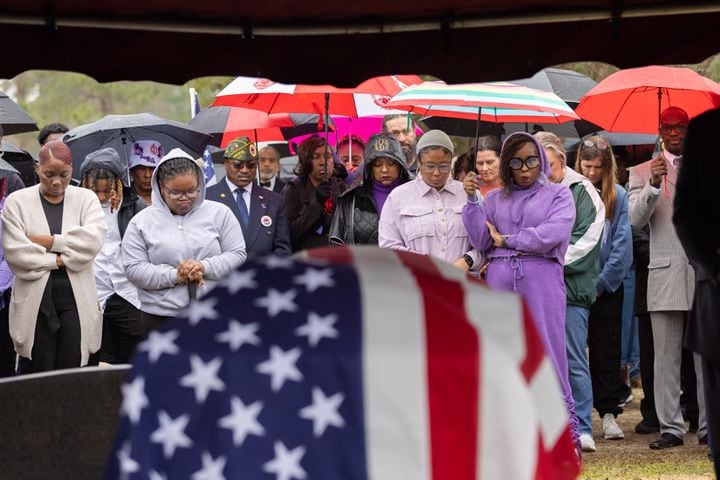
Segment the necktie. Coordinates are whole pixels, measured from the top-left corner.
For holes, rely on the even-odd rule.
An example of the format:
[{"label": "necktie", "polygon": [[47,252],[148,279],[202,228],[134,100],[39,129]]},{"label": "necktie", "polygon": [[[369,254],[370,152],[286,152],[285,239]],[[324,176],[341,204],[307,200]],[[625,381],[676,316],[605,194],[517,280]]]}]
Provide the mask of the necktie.
[{"label": "necktie", "polygon": [[271,182],[269,181],[267,182],[260,182],[260,184],[262,187],[269,188],[271,187]]},{"label": "necktie", "polygon": [[245,188],[237,188],[236,191],[236,196],[237,196],[236,200],[239,212],[240,212],[240,218],[242,226],[245,230],[248,226],[249,220],[249,214],[248,209],[243,197],[243,193],[245,192]]},{"label": "necktie", "polygon": [[674,163],[674,167],[677,173],[678,171],[679,173],[682,164],[682,160],[683,160],[682,156],[679,156],[675,158]]}]

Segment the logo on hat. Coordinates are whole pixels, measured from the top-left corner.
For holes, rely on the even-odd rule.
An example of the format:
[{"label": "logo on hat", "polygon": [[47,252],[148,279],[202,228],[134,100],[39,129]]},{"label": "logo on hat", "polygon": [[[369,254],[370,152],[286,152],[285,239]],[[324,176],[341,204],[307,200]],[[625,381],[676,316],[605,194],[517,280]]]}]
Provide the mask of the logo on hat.
[{"label": "logo on hat", "polygon": [[265,89],[269,87],[275,83],[274,81],[267,79],[258,79],[253,84],[256,89],[261,90]]},{"label": "logo on hat", "polygon": [[379,152],[383,152],[388,150],[390,145],[388,140],[385,138],[378,138],[375,142],[374,149]]}]

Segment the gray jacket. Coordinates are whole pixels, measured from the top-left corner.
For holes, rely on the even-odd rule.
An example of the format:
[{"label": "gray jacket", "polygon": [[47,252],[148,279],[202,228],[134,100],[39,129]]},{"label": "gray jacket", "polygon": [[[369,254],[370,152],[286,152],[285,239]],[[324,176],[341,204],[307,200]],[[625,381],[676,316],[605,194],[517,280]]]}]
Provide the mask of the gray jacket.
[{"label": "gray jacket", "polygon": [[152,205],[137,214],[131,221],[123,239],[123,259],[127,277],[137,287],[142,311],[160,316],[173,316],[190,303],[187,286],[178,284],[177,267],[183,259],[194,259],[203,262],[206,285],[198,289],[198,296],[210,289],[213,285],[243,263],[246,258],[245,242],[240,225],[231,210],[226,206],[213,201],[205,200],[205,184],[202,170],[197,166],[200,183],[200,195],[192,209],[183,216],[174,215],[164,201],[159,189],[156,175],[160,165],[170,159],[181,157],[194,159],[177,148],[166,155],[158,165],[152,179]]}]

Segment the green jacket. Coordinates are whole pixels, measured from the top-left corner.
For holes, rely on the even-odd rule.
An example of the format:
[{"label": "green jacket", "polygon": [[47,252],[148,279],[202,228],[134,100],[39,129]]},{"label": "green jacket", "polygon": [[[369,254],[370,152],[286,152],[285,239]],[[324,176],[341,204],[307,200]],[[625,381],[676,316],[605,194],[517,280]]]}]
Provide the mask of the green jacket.
[{"label": "green jacket", "polygon": [[605,222],[605,207],[596,189],[588,179],[567,166],[565,176],[561,183],[569,187],[572,193],[576,208],[576,219],[573,227],[570,244],[565,257],[564,275],[567,294],[567,304],[586,308],[590,308],[596,298],[596,288],[599,272],[599,257],[603,230]]}]

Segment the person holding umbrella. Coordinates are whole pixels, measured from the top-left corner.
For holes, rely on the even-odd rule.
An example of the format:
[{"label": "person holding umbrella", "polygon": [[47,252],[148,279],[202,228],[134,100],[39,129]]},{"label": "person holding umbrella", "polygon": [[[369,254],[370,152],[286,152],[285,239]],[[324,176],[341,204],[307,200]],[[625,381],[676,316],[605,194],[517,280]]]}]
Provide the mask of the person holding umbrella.
[{"label": "person holding umbrella", "polygon": [[328,235],[338,198],[348,187],[334,175],[335,164],[332,150],[323,137],[313,136],[302,141],[297,150],[299,159],[295,172],[297,176],[288,182],[283,190],[293,252],[328,245]]},{"label": "person holding umbrella", "polygon": [[121,256],[121,242],[131,219],[146,206],[132,188],[125,187],[122,182],[125,172],[125,164],[115,149],[108,147],[91,153],[87,155],[80,168],[81,186],[94,192],[99,199],[108,229],[104,243],[94,260],[94,270],[98,299],[103,310],[102,342],[98,360],[108,363],[128,363],[137,344],[143,339],[144,333],[140,317],[140,303],[136,287],[129,282],[125,274]]},{"label": "person holding umbrella", "polygon": [[189,305],[191,293],[188,286],[192,283],[204,291],[209,289],[246,260],[245,242],[240,225],[231,210],[225,205],[211,201],[205,201],[205,184],[203,170],[192,156],[180,149],[173,149],[161,159],[152,176],[152,205],[133,217],[125,233],[122,244],[122,256],[127,277],[137,288],[140,301],[141,319],[147,331],[151,331]]},{"label": "person holding umbrella", "polygon": [[[680,107],[669,107],[661,112],[659,131],[663,144],[663,149],[655,158],[630,169],[629,190],[629,214],[631,224],[638,229],[650,225],[650,262],[648,268],[647,306],[651,319],[655,357],[654,368],[654,395],[661,436],[650,444],[651,449],[663,449],[683,445],[686,429],[680,405],[681,385],[681,369],[683,330],[693,301],[695,279],[693,270],[672,224],[673,206],[676,185],[682,159],[685,136],[689,120],[688,114]],[[697,382],[697,398],[699,411],[698,440],[707,443],[701,357],[695,352],[694,359]]]},{"label": "person holding umbrella", "polygon": [[36,170],[40,181],[38,185],[15,192],[8,197],[2,212],[2,243],[5,259],[15,275],[10,306],[10,331],[19,357],[18,373],[31,373],[87,365],[90,355],[99,349],[101,340],[102,312],[99,307],[93,272],[93,259],[101,249],[107,228],[99,200],[93,192],[69,185],[72,173],[72,154],[65,144],[57,140],[45,144],[40,150]]},{"label": "person holding umbrella", "polygon": [[486,198],[477,197],[479,182],[475,175],[467,175],[463,183],[468,203],[462,208],[462,219],[473,247],[486,256],[488,260],[486,279],[490,286],[501,290],[518,292],[522,294],[531,312],[539,334],[551,358],[562,387],[574,440],[579,443],[578,424],[569,380],[565,330],[566,289],[563,277],[563,268],[575,218],[575,207],[571,192],[566,186],[553,183],[548,179],[550,168],[546,154],[540,142],[528,133],[521,132],[509,135],[502,146],[499,171],[503,187],[488,194]]}]

